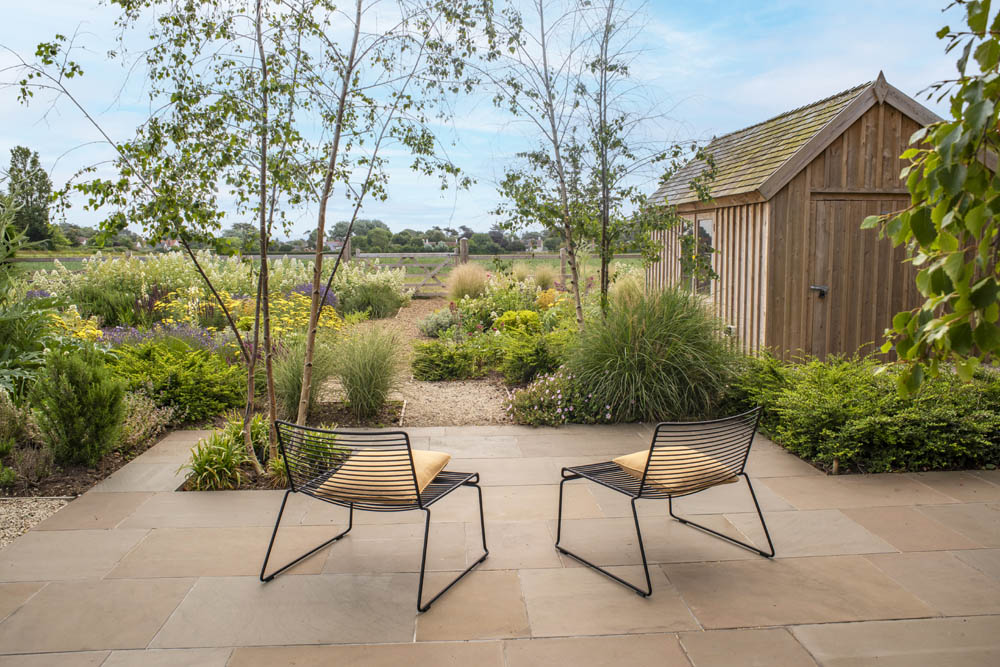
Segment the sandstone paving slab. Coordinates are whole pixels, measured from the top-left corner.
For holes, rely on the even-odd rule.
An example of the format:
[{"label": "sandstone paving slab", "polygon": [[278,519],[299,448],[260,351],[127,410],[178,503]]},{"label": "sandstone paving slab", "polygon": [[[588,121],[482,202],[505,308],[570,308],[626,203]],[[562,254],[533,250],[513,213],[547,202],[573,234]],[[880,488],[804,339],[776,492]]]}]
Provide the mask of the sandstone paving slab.
[{"label": "sandstone paving slab", "polygon": [[[416,641],[499,639],[530,636],[529,624],[517,571],[486,571],[474,570],[453,587],[448,593],[436,601],[430,609],[417,617]],[[457,572],[428,575],[425,582],[425,599],[429,599],[451,581]]]},{"label": "sandstone paving slab", "polygon": [[[298,501],[296,507],[300,508],[300,516],[299,523],[303,525],[322,525],[335,527],[341,530],[346,529],[348,521],[348,509],[298,494],[291,494],[289,502],[294,498]],[[420,511],[385,512],[355,511],[353,520],[356,529],[362,526],[405,524],[423,524],[425,519],[424,512]],[[478,510],[478,506],[473,507],[468,501],[463,504],[468,506],[464,510],[470,519]],[[273,512],[275,517],[280,503],[280,495],[275,499]],[[450,499],[446,498],[432,506],[432,512],[436,507],[443,506]],[[466,489],[453,492],[465,497]],[[282,524],[288,519],[289,515],[286,511]],[[435,514],[435,520],[439,519]]]},{"label": "sandstone paving slab", "polygon": [[145,529],[127,530],[32,531],[22,536],[0,553],[0,581],[48,581],[104,577],[148,533]]},{"label": "sandstone paving slab", "polygon": [[679,637],[685,651],[696,667],[815,667],[817,663],[795,638],[784,628],[765,629],[714,630],[682,633]]},{"label": "sandstone paving slab", "polygon": [[147,650],[113,651],[101,667],[225,667],[232,652],[231,648],[218,648],[216,649],[153,649]]},{"label": "sandstone paving slab", "polygon": [[[484,516],[487,522],[498,521],[542,521],[557,518],[559,490],[557,485],[519,486],[483,487]],[[431,507],[433,520],[452,521],[467,521],[478,520],[478,505],[473,491],[466,490],[465,497],[461,495],[463,490],[458,490]],[[571,518],[584,518],[604,516],[589,488],[582,486],[566,488],[564,499],[564,516]]]},{"label": "sandstone paving slab", "polygon": [[951,529],[958,532],[969,539],[980,544],[985,547],[1000,547],[1000,504],[959,504],[948,506],[931,506],[918,508],[920,512],[929,517],[946,525]]},{"label": "sandstone paving slab", "polygon": [[353,667],[398,667],[402,665],[440,665],[444,667],[504,667],[503,645],[498,641],[454,642],[442,643],[426,642],[356,646],[305,646],[238,648],[233,652],[228,667],[273,667],[277,665],[294,665],[298,667],[323,667],[343,665]]},{"label": "sandstone paving slab", "polygon": [[770,489],[799,509],[835,509],[915,505],[937,505],[957,502],[956,500],[904,475],[883,474],[879,475],[864,475],[780,477],[766,479],[766,484]]},{"label": "sandstone paving slab", "polygon": [[967,564],[996,580],[1000,581],[1000,549],[972,549],[970,550],[952,551],[951,553]]},{"label": "sandstone paving slab", "polygon": [[548,667],[552,665],[572,665],[580,667],[619,667],[623,665],[655,665],[659,667],[690,667],[690,663],[678,643],[676,635],[670,634],[645,634],[647,635],[510,640],[505,642],[505,653],[508,667]]},{"label": "sandstone paving slab", "polygon": [[898,506],[842,510],[844,514],[900,551],[926,551],[975,548],[982,545],[951,529],[944,524],[929,517],[915,508]]},{"label": "sandstone paving slab", "polygon": [[[513,521],[509,522],[493,521],[486,525],[487,544],[489,549],[489,557],[477,567],[482,569],[495,570],[541,568],[560,568],[560,559],[554,547],[554,537],[546,521]],[[467,559],[470,563],[482,553],[482,545],[479,534],[480,528],[479,524],[468,523],[466,527],[466,541]]]},{"label": "sandstone paving slab", "polygon": [[265,585],[255,577],[200,578],[150,644],[150,648],[236,647],[243,646],[344,643],[376,643],[409,641],[413,638],[417,579],[413,574],[390,574],[386,575],[318,575],[278,577]]},{"label": "sandstone paving slab", "polygon": [[540,457],[531,459],[521,458],[475,458],[463,459],[453,458],[447,466],[448,470],[480,473],[480,486],[517,486],[554,484],[559,482],[559,470],[553,458]]},{"label": "sandstone paving slab", "polygon": [[155,494],[140,492],[106,493],[98,492],[89,492],[77,498],[34,528],[34,530],[68,530],[113,529],[145,502]]},{"label": "sandstone paving slab", "polygon": [[[519,571],[533,637],[547,637],[641,633],[660,633],[699,629],[699,626],[675,588],[656,567],[650,567],[654,595],[644,598],[607,577],[588,568],[536,569]],[[645,585],[641,566],[607,568],[626,580]]]},{"label": "sandstone paving slab", "polygon": [[454,458],[516,458],[522,455],[517,443],[517,437],[512,435],[477,435],[464,437],[431,437],[428,442],[428,449],[448,453]]},{"label": "sandstone paving slab", "polygon": [[751,448],[746,468],[746,472],[754,479],[761,478],[795,476],[824,476],[823,472],[805,461],[772,442],[764,436],[757,434]]},{"label": "sandstone paving slab", "polygon": [[961,502],[971,503],[980,502],[1000,502],[1000,484],[995,484],[974,474],[957,471],[940,471],[937,472],[911,473],[907,475],[917,481]]},{"label": "sandstone paving slab", "polygon": [[873,555],[867,558],[894,580],[942,615],[953,616],[980,614],[1000,614],[1000,583],[947,552],[914,553]]},{"label": "sandstone paving slab", "polygon": [[[370,573],[419,572],[424,528],[422,524],[389,524],[380,526],[357,526],[346,536],[328,548],[321,559],[324,573]],[[427,556],[427,570],[461,570],[467,566],[466,539],[466,526],[462,523],[432,522],[429,533]],[[281,560],[274,560],[275,565],[283,564]],[[327,539],[333,535],[332,531],[327,531]],[[478,534],[478,522],[475,527]]]},{"label": "sandstone paving slab", "polygon": [[980,617],[885,621],[857,623],[796,626],[790,630],[802,644],[826,667],[860,667],[864,666],[895,667],[977,667],[1000,664],[1000,616],[981,616]]},{"label": "sandstone paving slab", "polygon": [[994,484],[1000,485],[1000,469],[995,469],[991,470],[981,470],[969,471],[969,473],[986,480]]},{"label": "sandstone paving slab", "polygon": [[4,583],[0,584],[0,621],[1,621],[23,604],[45,586],[45,582],[16,582],[14,583]]},{"label": "sandstone paving slab", "polygon": [[186,463],[190,460],[192,450],[200,439],[186,439],[182,440],[163,440],[136,457],[135,462],[148,464],[157,463],[171,463],[178,467]]},{"label": "sandstone paving slab", "polygon": [[[647,560],[651,563],[691,562],[761,558],[752,552],[699,530],[664,517],[643,517],[640,521]],[[561,546],[601,566],[641,564],[641,559],[632,518],[564,520]],[[747,537],[721,515],[698,517],[704,525],[742,541],[748,541]],[[565,567],[585,567],[572,558],[560,555]],[[549,526],[553,536],[557,528],[553,521]]]},{"label": "sandstone paving slab", "polygon": [[635,432],[608,432],[603,434],[591,434],[548,436],[544,437],[522,436],[517,437],[517,446],[524,457],[592,457],[599,456],[605,460],[650,447],[650,438]]},{"label": "sandstone paving slab", "polygon": [[[119,529],[140,528],[232,527],[237,526],[274,526],[284,491],[215,491],[211,492],[191,492],[157,493],[119,525]],[[319,502],[297,494],[291,494],[281,523],[298,524],[309,502]],[[346,510],[343,517],[346,524]]]},{"label": "sandstone paving slab", "polygon": [[682,595],[699,622],[706,628],[717,629],[898,618],[926,617],[936,615],[931,608],[891,579],[862,556],[834,556],[718,562],[670,564],[661,566]]},{"label": "sandstone paving slab", "polygon": [[[247,576],[259,574],[272,530],[265,527],[173,528],[154,529],[106,576],[114,578],[195,577],[206,576]],[[330,538],[330,531],[320,527],[291,526],[280,531],[272,554],[271,569],[278,567]],[[326,553],[319,553],[290,570],[288,574],[315,574],[321,571]]]},{"label": "sandstone paving slab", "polygon": [[[816,556],[897,552],[893,546],[870,532],[839,510],[772,512],[766,514],[765,518],[778,556],[783,557]],[[753,513],[725,514],[728,520],[744,534],[755,536],[759,543],[766,544],[757,514]]]},{"label": "sandstone paving slab", "polygon": [[134,461],[117,471],[91,489],[98,493],[115,492],[165,492],[177,490],[185,481],[189,473],[179,469],[178,463],[168,462],[147,463]]},{"label": "sandstone paving slab", "polygon": [[0,624],[0,653],[54,652],[144,648],[191,588],[193,579],[156,579],[152,580],[99,580],[51,582]]},{"label": "sandstone paving slab", "polygon": [[90,651],[82,652],[10,655],[0,655],[0,667],[97,667],[103,665],[109,654],[109,651]]}]

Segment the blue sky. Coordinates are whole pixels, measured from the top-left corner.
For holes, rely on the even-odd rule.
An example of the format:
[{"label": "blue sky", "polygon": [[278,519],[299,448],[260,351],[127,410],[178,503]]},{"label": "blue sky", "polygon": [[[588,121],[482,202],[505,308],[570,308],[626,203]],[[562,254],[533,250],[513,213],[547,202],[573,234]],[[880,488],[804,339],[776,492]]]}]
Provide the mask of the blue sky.
[{"label": "blue sky", "polygon": [[[955,10],[942,14],[946,0],[786,0],[755,2],[712,0],[677,2],[661,0],[647,3],[642,55],[632,69],[647,88],[655,110],[668,118],[658,126],[665,144],[674,139],[705,139],[748,125],[872,79],[883,69],[889,82],[911,95],[954,72],[954,57],[946,56],[934,33],[945,23],[959,24]],[[478,94],[459,103],[457,116],[442,133],[452,159],[478,180],[471,190],[439,193],[436,180],[412,174],[400,163],[392,167],[389,201],[366,204],[361,215],[384,219],[393,229],[467,225],[483,232],[495,221],[489,212],[497,205],[496,184],[513,155],[526,147],[526,128],[492,106],[488,94]],[[35,44],[59,32],[70,34],[79,28],[91,53],[84,59],[88,72],[76,87],[79,97],[116,139],[126,139],[146,108],[140,87],[133,86],[117,97],[124,75],[119,66],[104,63],[102,52],[111,46],[113,11],[88,0],[47,0],[39,2],[0,0],[6,7],[0,43],[26,55],[33,52]],[[45,106],[20,107],[9,89],[0,91],[0,162],[6,165],[11,147],[22,143],[37,151],[58,186],[78,169],[108,155],[107,148],[90,144],[100,137],[74,109],[61,105],[44,117]],[[314,210],[292,211],[293,237],[305,236],[314,223]],[[101,216],[76,207],[71,210],[67,219],[78,224],[95,224]],[[329,217],[337,221],[350,213],[339,196],[332,201]],[[941,115],[943,108],[920,99]],[[646,185],[652,192],[655,178]]]}]

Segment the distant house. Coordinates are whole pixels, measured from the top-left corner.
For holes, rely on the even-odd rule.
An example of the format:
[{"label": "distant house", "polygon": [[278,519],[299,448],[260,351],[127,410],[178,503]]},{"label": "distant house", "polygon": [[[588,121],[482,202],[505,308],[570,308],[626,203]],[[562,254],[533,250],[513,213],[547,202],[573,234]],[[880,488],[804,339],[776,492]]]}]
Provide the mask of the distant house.
[{"label": "distant house", "polygon": [[344,244],[343,240],[328,239],[326,242],[326,246],[329,251],[334,252],[339,252]]},{"label": "distant house", "polygon": [[707,148],[718,170],[711,186],[712,201],[700,202],[689,184],[704,170],[704,163],[692,160],[656,191],[650,200],[672,204],[689,221],[685,232],[696,231],[697,251],[710,258],[718,279],[699,283],[681,272],[679,229],[658,233],[655,239],[662,243],[661,260],[647,269],[647,282],[655,286],[685,283],[709,297],[717,314],[731,325],[747,351],[768,348],[785,358],[804,353],[824,357],[829,354],[852,354],[865,344],[880,342],[895,313],[923,303],[914,285],[915,269],[905,260],[905,250],[878,238],[877,231],[859,229],[865,216],[896,211],[909,206],[909,195],[899,175],[904,163],[900,158],[915,130],[940,119],[932,112],[888,83],[880,72],[878,79],[713,140]]},{"label": "distant house", "polygon": [[171,249],[176,248],[180,246],[180,241],[177,239],[162,239],[156,246],[163,249]]}]

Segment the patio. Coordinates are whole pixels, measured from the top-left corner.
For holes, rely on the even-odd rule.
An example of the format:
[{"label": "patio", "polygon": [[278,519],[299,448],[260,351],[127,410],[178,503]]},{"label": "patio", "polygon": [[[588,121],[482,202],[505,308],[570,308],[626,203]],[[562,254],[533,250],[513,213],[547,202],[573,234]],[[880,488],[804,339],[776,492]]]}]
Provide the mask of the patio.
[{"label": "patio", "polygon": [[[979,665],[1000,663],[1000,471],[828,477],[758,435],[748,466],[778,552],[773,562],[669,520],[665,502],[639,502],[655,592],[646,599],[558,554],[553,547],[560,466],[606,460],[648,445],[649,427],[572,426],[555,429],[499,426],[409,428],[414,446],[453,454],[449,469],[481,472],[490,558],[422,615],[414,611],[423,514],[356,514],[352,534],[265,586],[257,578],[282,491],[179,493],[177,468],[202,432],[176,432],[0,553],[0,665],[372,665],[425,664],[523,667],[554,664],[597,665]],[[627,498],[582,481],[568,484],[564,545],[634,580],[642,576]],[[434,506],[429,553],[429,591],[476,556],[479,527],[471,490],[463,489]],[[726,485],[677,501],[678,510],[720,530],[763,544],[744,485]],[[293,495],[276,547],[275,564],[323,540],[345,524],[346,511]]]}]

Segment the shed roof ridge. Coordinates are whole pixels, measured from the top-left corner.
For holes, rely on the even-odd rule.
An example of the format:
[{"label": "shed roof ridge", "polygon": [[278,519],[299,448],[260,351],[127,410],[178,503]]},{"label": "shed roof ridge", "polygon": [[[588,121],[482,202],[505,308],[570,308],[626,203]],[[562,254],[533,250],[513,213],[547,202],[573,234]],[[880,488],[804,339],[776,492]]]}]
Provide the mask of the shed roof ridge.
[{"label": "shed roof ridge", "polygon": [[826,97],[787,111],[770,118],[766,119],[740,129],[735,130],[712,138],[711,143],[736,135],[773,122],[787,116],[800,113],[808,109],[825,103],[837,98],[845,96],[851,93],[857,93],[854,97],[861,94],[865,89],[874,85],[875,81],[869,81]]}]

